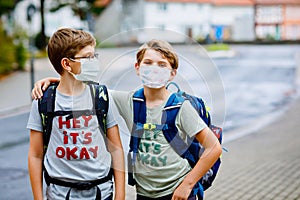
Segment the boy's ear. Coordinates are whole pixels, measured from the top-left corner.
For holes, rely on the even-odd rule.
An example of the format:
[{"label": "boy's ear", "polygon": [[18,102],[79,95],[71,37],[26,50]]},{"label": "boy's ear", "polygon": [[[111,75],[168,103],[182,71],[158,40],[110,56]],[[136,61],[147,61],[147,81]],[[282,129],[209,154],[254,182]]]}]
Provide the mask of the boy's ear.
[{"label": "boy's ear", "polygon": [[171,82],[173,80],[177,73],[177,69],[172,69],[170,79]]},{"label": "boy's ear", "polygon": [[68,58],[63,58],[61,61],[61,65],[64,69],[65,70],[69,72],[71,72],[72,68],[71,69],[70,63]]},{"label": "boy's ear", "polygon": [[140,67],[138,63],[135,63],[135,67],[134,65],[136,73],[139,77],[139,69]]}]

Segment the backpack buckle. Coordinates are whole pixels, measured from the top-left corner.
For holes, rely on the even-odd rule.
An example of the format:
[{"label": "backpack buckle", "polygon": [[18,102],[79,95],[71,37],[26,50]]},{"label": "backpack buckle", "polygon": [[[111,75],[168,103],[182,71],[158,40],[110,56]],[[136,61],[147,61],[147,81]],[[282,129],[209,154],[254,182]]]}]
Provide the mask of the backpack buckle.
[{"label": "backpack buckle", "polygon": [[88,190],[92,188],[93,187],[95,186],[90,182],[77,182],[79,183],[74,183],[74,187],[72,187],[78,190]]},{"label": "backpack buckle", "polygon": [[155,124],[147,123],[143,125],[144,130],[152,130],[156,129],[156,125]]}]

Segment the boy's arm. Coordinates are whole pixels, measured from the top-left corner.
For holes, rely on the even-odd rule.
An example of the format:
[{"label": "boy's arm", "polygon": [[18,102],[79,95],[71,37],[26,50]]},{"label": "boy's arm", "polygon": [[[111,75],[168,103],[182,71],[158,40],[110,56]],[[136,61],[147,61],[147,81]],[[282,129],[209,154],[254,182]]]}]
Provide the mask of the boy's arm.
[{"label": "boy's arm", "polygon": [[32,190],[34,199],[37,200],[42,200],[43,198],[43,181],[42,172],[43,152],[43,133],[38,131],[32,130],[30,130],[30,143],[28,155],[28,167],[31,185]]},{"label": "boy's arm", "polygon": [[125,173],[124,154],[123,149],[119,133],[119,130],[117,125],[107,129],[107,136],[108,140],[107,142],[108,146],[108,150],[109,150],[112,156],[112,165],[114,172],[115,192],[115,200],[124,200],[125,198]]},{"label": "boy's arm", "polygon": [[174,193],[172,199],[180,198],[187,199],[191,192],[194,186],[205,174],[212,166],[216,161],[222,153],[222,149],[220,144],[217,138],[214,134],[210,129],[210,128],[207,127],[195,135],[196,138],[202,145],[205,149],[203,153],[198,161],[194,167],[187,175],[182,182],[177,188]]},{"label": "boy's arm", "polygon": [[46,78],[45,78],[38,81],[34,84],[34,88],[33,88],[31,93],[32,97],[32,99],[40,99],[43,95],[43,91],[45,91],[50,84],[50,83],[59,82],[60,80],[60,78],[50,77]]}]

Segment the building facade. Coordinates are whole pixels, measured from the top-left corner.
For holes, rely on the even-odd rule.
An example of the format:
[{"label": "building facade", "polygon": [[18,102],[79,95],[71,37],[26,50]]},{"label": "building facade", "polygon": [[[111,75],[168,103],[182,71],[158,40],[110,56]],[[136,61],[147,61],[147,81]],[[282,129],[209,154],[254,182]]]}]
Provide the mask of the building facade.
[{"label": "building facade", "polygon": [[255,29],[256,35],[258,39],[286,40],[300,40],[300,0],[256,0],[254,7],[255,7]]},{"label": "building facade", "polygon": [[[212,39],[221,41],[225,40],[246,41],[251,41],[255,39],[253,28],[254,26],[254,8],[251,0],[114,0],[114,5],[107,9],[107,13],[112,13],[113,7],[119,7],[119,12],[115,12],[114,19],[118,14],[119,22],[116,21],[115,24],[120,24],[119,28],[119,32],[127,31],[138,28],[142,29],[153,28],[159,29],[161,33],[165,30],[177,32],[186,36],[181,38],[167,38],[170,40],[177,40],[177,42],[185,42],[187,37],[200,41],[204,41],[208,36]],[[109,19],[109,14],[101,16],[103,24]],[[100,30],[97,34],[101,35],[104,31]],[[102,35],[101,37],[110,37],[106,32],[106,36]],[[112,31],[117,33],[117,30]]]}]

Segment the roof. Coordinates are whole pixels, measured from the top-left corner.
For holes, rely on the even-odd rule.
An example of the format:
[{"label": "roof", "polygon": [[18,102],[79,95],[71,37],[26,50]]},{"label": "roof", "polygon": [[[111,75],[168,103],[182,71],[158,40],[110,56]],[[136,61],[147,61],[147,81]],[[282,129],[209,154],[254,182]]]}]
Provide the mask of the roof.
[{"label": "roof", "polygon": [[111,2],[111,0],[97,0],[94,2],[94,6],[97,7],[103,7],[108,6]]},{"label": "roof", "polygon": [[168,3],[211,3],[211,0],[145,0],[148,2],[155,2],[166,3],[170,2]]},{"label": "roof", "polygon": [[212,0],[212,3],[215,5],[220,6],[225,5],[223,6],[227,5],[231,5],[246,6],[250,6],[254,5],[254,0]]},{"label": "roof", "polygon": [[300,5],[300,0],[255,0],[256,4],[263,5]]},{"label": "roof", "polygon": [[249,6],[254,5],[253,0],[146,0],[147,2],[151,2],[172,3],[207,3],[215,5],[236,5]]},{"label": "roof", "polygon": [[252,6],[256,4],[261,5],[300,5],[300,0],[145,0],[148,2],[152,2],[171,3],[209,3],[218,6],[228,6],[232,5],[245,6]]}]

